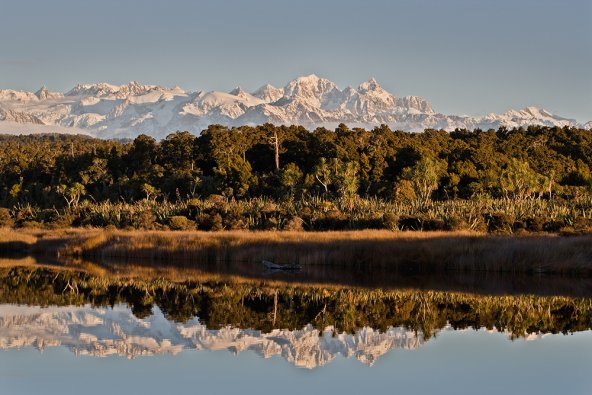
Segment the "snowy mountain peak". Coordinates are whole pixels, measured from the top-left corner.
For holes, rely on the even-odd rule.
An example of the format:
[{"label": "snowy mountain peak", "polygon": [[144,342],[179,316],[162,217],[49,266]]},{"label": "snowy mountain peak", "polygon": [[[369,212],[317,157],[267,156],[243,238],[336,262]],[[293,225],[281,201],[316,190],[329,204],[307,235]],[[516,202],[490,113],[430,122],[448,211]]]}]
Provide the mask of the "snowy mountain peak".
[{"label": "snowy mountain peak", "polygon": [[57,92],[50,92],[46,86],[44,84],[36,93],[35,91],[35,95],[39,100],[54,99],[62,98],[64,94]]},{"label": "snowy mountain peak", "polygon": [[46,86],[44,85],[34,94],[40,99],[44,99],[47,97],[47,93],[49,92]]},{"label": "snowy mountain peak", "polygon": [[311,75],[296,78],[288,83],[284,89],[284,96],[283,98],[289,101],[297,100],[308,106],[319,107],[323,107],[332,102],[341,94],[336,84],[329,80],[319,77],[314,74],[309,74]]},{"label": "snowy mountain peak", "polygon": [[76,86],[66,93],[66,96],[79,96],[83,95],[90,96],[98,96],[96,97],[104,96],[110,94],[119,90],[118,86],[113,85],[103,82],[104,83],[92,84],[77,84]]},{"label": "snowy mountain peak", "polygon": [[374,91],[383,90],[379,83],[378,84],[377,80],[373,77],[367,81],[359,85],[358,90],[361,91]]},{"label": "snowy mountain peak", "polygon": [[289,82],[284,89],[284,95],[287,97],[293,97],[297,96],[308,97],[314,96],[315,97],[319,97],[327,93],[337,89],[337,87],[334,83],[327,79],[321,78],[313,74],[307,76],[299,77]]},{"label": "snowy mountain peak", "polygon": [[293,81],[298,81],[304,83],[316,83],[320,80],[322,80],[322,78],[317,75],[313,73],[308,75],[302,76],[300,76],[294,79]]},{"label": "snowy mountain peak", "polygon": [[248,98],[253,97],[251,94],[245,91],[239,86],[236,87],[236,88],[229,92],[232,95],[237,96],[241,98]]},{"label": "snowy mountain peak", "polygon": [[20,91],[9,89],[0,89],[0,101],[5,102],[25,102],[33,100],[38,100],[34,93],[30,92]]},{"label": "snowy mountain peak", "polygon": [[501,115],[503,117],[508,117],[512,119],[521,119],[544,120],[569,121],[576,121],[572,120],[558,116],[544,109],[533,106],[529,106],[519,110],[510,110]]},{"label": "snowy mountain peak", "polygon": [[517,112],[522,115],[527,115],[531,116],[535,118],[545,117],[550,115],[552,116],[553,115],[549,113],[543,109],[533,106],[528,106]]},{"label": "snowy mountain peak", "polygon": [[142,95],[148,93],[152,91],[162,91],[166,90],[162,87],[154,85],[143,85],[136,81],[131,81],[126,85],[121,85],[116,93],[121,96],[130,96]]},{"label": "snowy mountain peak", "polygon": [[145,94],[154,91],[165,91],[168,89],[155,85],[145,85],[141,84],[137,81],[130,81],[128,84],[117,86],[105,82],[96,84],[78,84],[73,89],[66,93],[66,96],[88,96],[101,97],[113,95],[119,98],[126,98],[130,96],[136,96]]},{"label": "snowy mountain peak", "polygon": [[408,112],[418,114],[422,113],[429,114],[434,114],[434,110],[429,102],[418,96],[405,96],[397,99],[397,106],[404,108],[407,108]]},{"label": "snowy mountain peak", "polygon": [[234,89],[229,92],[229,94],[237,96],[238,95],[242,92],[244,92],[240,86],[236,86]]},{"label": "snowy mountain peak", "polygon": [[544,109],[532,106],[529,106],[522,110],[522,111],[530,114],[534,117],[538,118],[545,117],[556,117],[555,115],[548,111]]},{"label": "snowy mountain peak", "polygon": [[170,88],[133,81],[123,85],[113,85],[105,82],[96,84],[78,84],[66,94],[51,92],[44,86],[35,93],[11,90],[0,90],[0,132],[13,133],[62,132],[91,134],[100,137],[134,137],[143,132],[161,139],[174,130],[187,130],[197,135],[210,124],[220,124],[228,126],[253,125],[267,123],[301,125],[311,129],[321,126],[333,128],[342,123],[368,128],[385,124],[394,129],[410,131],[421,131],[428,128],[451,130],[456,128],[481,129],[535,125],[556,126],[583,126],[574,120],[561,117],[543,109],[532,107],[479,117],[437,114],[428,101],[418,96],[396,96],[384,89],[373,77],[356,88],[350,87],[340,90],[334,82],[313,74],[293,79],[280,89],[267,83],[251,94],[238,87],[230,92],[200,91],[189,93],[178,87]]},{"label": "snowy mountain peak", "polygon": [[280,99],[284,94],[284,90],[281,88],[277,88],[270,84],[266,84],[261,87],[251,94],[254,96],[268,103],[272,103]]}]

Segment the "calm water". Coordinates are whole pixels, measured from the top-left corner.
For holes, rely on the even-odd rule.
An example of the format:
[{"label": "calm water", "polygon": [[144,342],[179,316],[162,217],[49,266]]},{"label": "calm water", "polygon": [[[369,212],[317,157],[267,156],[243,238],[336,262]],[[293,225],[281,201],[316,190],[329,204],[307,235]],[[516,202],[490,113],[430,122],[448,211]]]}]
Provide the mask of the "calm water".
[{"label": "calm water", "polygon": [[383,290],[379,288],[337,288],[285,283],[280,285],[249,279],[234,283],[223,280],[171,284],[160,278],[138,282],[48,269],[3,269],[0,278],[0,394],[90,394],[121,393],[167,394],[172,392],[214,394],[300,394],[329,393],[348,394],[381,393],[427,394],[589,394],[592,387],[592,299],[588,296],[511,296],[418,290]]}]

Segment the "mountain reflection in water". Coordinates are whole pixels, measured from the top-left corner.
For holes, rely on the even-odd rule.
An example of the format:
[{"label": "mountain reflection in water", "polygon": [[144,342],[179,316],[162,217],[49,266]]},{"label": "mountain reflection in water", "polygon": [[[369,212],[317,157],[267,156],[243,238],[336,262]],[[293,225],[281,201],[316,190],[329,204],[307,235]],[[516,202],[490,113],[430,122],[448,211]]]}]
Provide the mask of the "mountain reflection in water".
[{"label": "mountain reflection in water", "polygon": [[330,362],[338,355],[355,358],[370,366],[382,355],[395,348],[413,349],[423,345],[423,334],[400,327],[389,328],[385,331],[377,331],[367,327],[361,328],[353,334],[335,333],[331,326],[320,331],[310,325],[298,330],[275,329],[265,334],[258,330],[227,327],[215,330],[209,329],[196,318],[184,323],[177,323],[167,320],[156,306],[153,315],[143,319],[135,317],[127,306],[119,304],[112,308],[72,307],[55,307],[43,308],[26,306],[0,305],[0,349],[34,346],[41,350],[47,347],[65,346],[77,355],[85,355],[101,357],[115,355],[131,358],[139,356],[149,356],[168,353],[174,355],[185,349],[217,351],[226,350],[236,353],[246,350],[253,351],[265,358],[279,355],[297,367],[314,368]]},{"label": "mountain reflection in water", "polygon": [[0,268],[0,348],[65,346],[78,355],[106,356],[117,355],[132,358],[143,355],[177,354],[183,350],[229,350],[235,354],[248,349],[264,357],[280,356],[298,367],[315,368],[334,360],[336,356],[353,357],[370,366],[381,356],[393,349],[416,349],[442,331],[471,329],[475,328],[504,333],[509,338],[535,339],[551,333],[574,333],[592,328],[592,300],[589,296],[495,295],[433,290],[375,288],[306,283],[238,276],[226,277],[215,273],[193,272],[169,268],[166,273],[146,267],[117,274],[118,270],[101,271],[96,266],[80,265],[76,270],[66,267],[6,267]]}]

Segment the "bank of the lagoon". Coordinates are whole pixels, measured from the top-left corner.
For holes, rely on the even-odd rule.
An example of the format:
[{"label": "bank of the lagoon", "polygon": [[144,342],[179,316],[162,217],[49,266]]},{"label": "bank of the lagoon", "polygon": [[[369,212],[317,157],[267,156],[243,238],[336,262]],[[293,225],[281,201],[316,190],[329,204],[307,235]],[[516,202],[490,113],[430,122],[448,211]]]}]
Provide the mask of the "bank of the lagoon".
[{"label": "bank of the lagoon", "polygon": [[589,276],[592,272],[592,234],[566,237],[548,234],[523,236],[496,236],[470,232],[394,232],[377,230],[321,232],[280,231],[232,231],[214,232],[192,231],[135,231],[92,229],[24,230],[5,229],[0,232],[0,250],[5,254],[22,254],[41,255],[48,258],[68,259],[72,262],[81,259],[148,261],[167,265],[173,263],[195,264],[256,265],[265,260],[282,264],[296,264],[302,267],[319,266],[339,267],[344,270],[371,271],[384,270],[405,273],[483,272],[572,275]]}]

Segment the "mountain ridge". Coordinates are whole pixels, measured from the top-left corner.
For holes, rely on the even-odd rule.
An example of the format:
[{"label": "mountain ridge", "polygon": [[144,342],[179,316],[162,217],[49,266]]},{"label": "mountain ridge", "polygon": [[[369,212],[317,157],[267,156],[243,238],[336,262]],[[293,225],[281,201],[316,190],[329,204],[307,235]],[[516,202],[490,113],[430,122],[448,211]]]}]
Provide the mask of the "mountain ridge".
[{"label": "mountain ridge", "polygon": [[170,88],[158,85],[148,85],[133,81],[123,85],[115,85],[104,82],[93,84],[78,84],[65,93],[50,91],[44,86],[34,93],[0,88],[0,132],[17,133],[47,132],[53,128],[61,132],[84,133],[103,138],[122,137],[134,137],[142,133],[161,138],[176,130],[187,130],[197,135],[210,124],[222,124],[228,126],[254,125],[270,122],[275,124],[300,125],[312,129],[319,127],[333,128],[342,122],[352,127],[373,128],[384,123],[393,129],[418,132],[429,128],[451,130],[458,128],[475,129],[537,125],[549,126],[592,127],[592,121],[583,123],[556,115],[544,109],[530,106],[519,110],[509,110],[501,114],[489,113],[485,116],[447,115],[435,111],[429,101],[419,96],[396,96],[385,90],[374,77],[359,84],[357,88],[349,86],[342,90],[328,79],[311,74],[293,79],[281,89],[267,83],[251,93],[237,87],[229,92],[215,91],[187,91],[177,86]]}]

